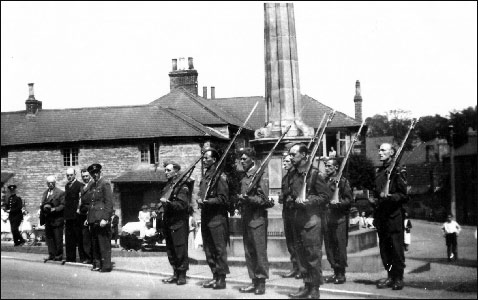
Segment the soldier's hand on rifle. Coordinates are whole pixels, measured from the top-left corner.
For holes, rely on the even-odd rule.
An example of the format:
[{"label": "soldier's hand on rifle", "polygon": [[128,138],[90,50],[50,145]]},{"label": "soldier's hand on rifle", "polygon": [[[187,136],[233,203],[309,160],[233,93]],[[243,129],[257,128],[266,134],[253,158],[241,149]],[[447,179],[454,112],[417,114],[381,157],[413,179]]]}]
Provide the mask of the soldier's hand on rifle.
[{"label": "soldier's hand on rifle", "polygon": [[160,202],[165,203],[170,202],[168,199],[164,198],[160,198]]},{"label": "soldier's hand on rifle", "polygon": [[103,219],[101,220],[99,225],[101,226],[99,227],[104,227],[109,223],[105,220]]},{"label": "soldier's hand on rifle", "polygon": [[88,221],[86,220],[85,219],[84,226],[88,226]]}]

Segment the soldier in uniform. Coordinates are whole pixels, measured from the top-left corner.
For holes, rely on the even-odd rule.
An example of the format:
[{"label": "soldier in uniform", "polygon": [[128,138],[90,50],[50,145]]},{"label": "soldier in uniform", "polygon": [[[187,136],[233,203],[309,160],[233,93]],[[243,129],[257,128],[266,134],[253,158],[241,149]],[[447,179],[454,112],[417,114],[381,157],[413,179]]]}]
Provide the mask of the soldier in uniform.
[{"label": "soldier in uniform", "polygon": [[11,230],[14,242],[14,246],[22,246],[25,242],[19,230],[19,227],[23,219],[23,215],[22,211],[23,207],[22,199],[16,195],[16,191],[17,185],[9,185],[8,188],[10,191],[10,195],[6,204],[6,212],[9,213],[9,217],[11,228]]},{"label": "soldier in uniform", "polygon": [[253,293],[260,295],[265,293],[265,280],[269,278],[269,264],[267,254],[267,242],[268,214],[267,210],[269,201],[267,196],[264,191],[262,180],[254,187],[248,195],[246,191],[251,182],[252,177],[259,167],[255,163],[255,151],[250,148],[241,148],[239,152],[240,156],[240,162],[243,168],[240,178],[240,190],[241,194],[238,197],[240,205],[241,215],[243,227],[243,241],[247,268],[249,276],[252,280],[252,284],[248,286],[240,288],[239,291],[243,293]]},{"label": "soldier in uniform", "polygon": [[285,274],[281,276],[284,278],[291,278],[302,279],[302,275],[300,272],[299,263],[295,249],[295,245],[293,233],[293,219],[295,215],[294,205],[293,201],[291,197],[291,192],[289,182],[289,178],[293,171],[293,167],[290,155],[286,155],[283,160],[283,167],[287,172],[282,179],[281,190],[281,194],[279,197],[279,203],[283,204],[282,216],[284,227],[284,232],[288,251],[290,254],[290,258],[292,265],[292,270]]},{"label": "soldier in uniform", "polygon": [[226,274],[230,273],[227,261],[227,242],[229,238],[228,221],[229,189],[226,176],[222,173],[219,177],[215,185],[211,187],[208,195],[205,195],[208,183],[211,179],[217,167],[217,163],[220,158],[218,152],[214,149],[210,148],[204,152],[203,164],[205,168],[205,173],[200,182],[200,188],[197,201],[198,205],[201,209],[201,232],[203,240],[203,245],[207,262],[213,274],[213,279],[203,284],[203,288],[226,289]]},{"label": "soldier in uniform", "polygon": [[[342,176],[339,183],[339,195],[338,199],[333,199],[327,206],[325,218],[324,239],[327,258],[331,266],[334,271],[334,275],[324,278],[325,283],[343,284],[346,281],[345,272],[347,265],[347,252],[348,232],[349,212],[353,196],[348,180]],[[330,188],[332,195],[335,191],[336,187],[336,177],[339,166],[337,159],[333,158],[328,158],[325,164],[325,180]]]},{"label": "soldier in uniform", "polygon": [[48,189],[43,194],[42,199],[42,203],[40,207],[40,225],[45,225],[45,234],[49,255],[45,260],[50,260],[61,261],[63,258],[63,240],[64,218],[63,213],[65,202],[65,194],[63,191],[56,187],[56,180],[54,176],[47,176],[47,183]]},{"label": "soldier in uniform", "polygon": [[112,192],[110,183],[101,177],[101,172],[102,166],[98,163],[90,165],[87,169],[94,181],[91,186],[91,203],[88,211],[87,220],[92,237],[93,260],[93,266],[92,271],[111,272],[112,268],[111,259],[111,227],[110,222],[113,212],[113,207]]},{"label": "soldier in uniform", "polygon": [[82,225],[82,232],[84,255],[84,259],[81,263],[88,264],[93,264],[92,238],[87,221],[87,215],[91,202],[92,192],[91,187],[93,182],[89,173],[85,167],[81,171],[81,176],[83,181],[85,185],[81,189],[80,195],[79,218]]},{"label": "soldier in uniform", "polygon": [[165,168],[165,172],[168,182],[163,191],[160,200],[164,208],[163,222],[164,222],[164,233],[166,241],[167,255],[174,272],[173,276],[162,281],[165,283],[175,283],[178,285],[182,285],[186,284],[186,273],[189,268],[188,253],[189,216],[189,211],[190,195],[186,180],[180,183],[172,190],[178,179],[180,167],[177,163],[171,162]]},{"label": "soldier in uniform", "polygon": [[82,227],[83,225],[81,221],[78,209],[79,207],[80,192],[84,185],[84,184],[75,179],[76,171],[72,168],[68,168],[66,172],[67,181],[68,181],[65,187],[65,205],[64,209],[65,229],[65,240],[66,262],[76,262],[76,249],[78,246],[78,253],[81,261],[85,261],[85,255],[83,246]]},{"label": "soldier in uniform", "polygon": [[[290,196],[294,203],[295,215],[293,219],[294,228],[293,231],[296,251],[299,261],[299,265],[300,271],[303,275],[304,285],[298,292],[289,294],[291,298],[309,298],[313,299],[320,298],[320,293],[319,288],[322,281],[322,271],[321,266],[322,250],[322,220],[324,216],[325,206],[328,203],[331,196],[330,190],[316,168],[312,168],[307,175],[306,182],[306,194],[304,199],[302,193],[305,173],[307,172],[308,150],[303,143],[293,145],[289,152],[295,170],[290,175],[289,182]],[[312,156],[308,159],[315,159]]]},{"label": "soldier in uniform", "polygon": [[405,266],[404,247],[404,231],[402,211],[403,211],[403,204],[408,201],[406,175],[404,170],[396,167],[390,177],[389,195],[384,195],[383,190],[387,182],[387,174],[390,164],[395,153],[395,150],[390,143],[385,143],[380,146],[379,153],[379,157],[383,165],[377,171],[375,180],[374,195],[375,197],[371,199],[371,203],[375,207],[374,218],[374,226],[376,227],[379,239],[379,244],[380,252],[383,264],[388,273],[388,278],[381,280],[377,283],[377,288],[385,288],[390,287],[394,290],[400,290],[404,287],[403,280],[403,275]]}]

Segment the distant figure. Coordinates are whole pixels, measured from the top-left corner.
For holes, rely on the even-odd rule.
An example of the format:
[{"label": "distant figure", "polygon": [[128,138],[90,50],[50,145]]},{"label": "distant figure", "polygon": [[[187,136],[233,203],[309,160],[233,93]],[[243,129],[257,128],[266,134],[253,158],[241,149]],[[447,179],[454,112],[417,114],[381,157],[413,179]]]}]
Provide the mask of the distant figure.
[{"label": "distant figure", "polygon": [[329,153],[329,158],[333,158],[336,157],[336,152],[334,148],[335,147],[331,147]]},{"label": "distant figure", "polygon": [[111,219],[112,238],[115,242],[115,245],[117,245],[118,235],[118,231],[119,217],[115,214],[116,210],[113,210],[113,215]]},{"label": "distant figure", "polygon": [[448,261],[456,261],[458,257],[457,256],[457,237],[460,233],[461,229],[460,225],[455,221],[453,220],[453,216],[449,213],[447,217],[447,222],[444,223],[441,228],[443,232],[446,241]]},{"label": "distant figure", "polygon": [[17,185],[9,185],[8,188],[10,191],[10,195],[6,203],[6,210],[9,214],[10,225],[13,237],[14,242],[14,246],[22,246],[25,242],[20,232],[19,228],[23,219],[23,215],[22,211],[23,205],[22,199],[16,195],[16,191]]},{"label": "distant figure", "polygon": [[33,231],[32,225],[31,222],[31,214],[26,210],[24,210],[23,212],[24,218],[23,216],[23,221],[21,225],[21,233],[24,240],[26,240],[30,241],[30,237]]},{"label": "distant figure", "polygon": [[408,213],[409,212],[404,212],[404,250],[408,252],[408,248],[411,242],[411,232],[412,224],[409,218]]},{"label": "distant figure", "polygon": [[373,223],[374,221],[373,215],[371,214],[369,214],[365,221],[366,227],[369,228],[374,229],[375,227]]},{"label": "distant figure", "polygon": [[1,234],[2,240],[7,240],[9,235],[11,235],[11,228],[10,223],[8,219],[9,214],[6,211],[6,204],[2,202],[1,207]]},{"label": "distant figure", "polygon": [[360,216],[359,216],[357,208],[353,207],[350,210],[350,215],[349,224],[351,225],[355,225],[359,224],[360,220]]},{"label": "distant figure", "polygon": [[146,204],[142,206],[142,211],[139,212],[138,217],[140,224],[141,222],[140,231],[140,238],[144,238],[146,230],[147,230],[146,223],[149,222],[150,222],[151,216],[151,214],[149,210],[147,205]]},{"label": "distant figure", "polygon": [[361,214],[359,222],[359,227],[361,228],[365,228],[367,227],[366,220],[366,213],[364,210]]}]

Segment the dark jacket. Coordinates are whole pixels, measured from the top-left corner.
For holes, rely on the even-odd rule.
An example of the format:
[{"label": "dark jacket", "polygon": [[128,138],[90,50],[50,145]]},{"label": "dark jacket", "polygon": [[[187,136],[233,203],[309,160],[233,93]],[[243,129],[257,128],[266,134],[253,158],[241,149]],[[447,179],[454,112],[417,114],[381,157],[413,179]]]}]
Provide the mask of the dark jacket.
[{"label": "dark jacket", "polygon": [[[43,193],[42,200],[40,216],[40,221],[41,225],[58,226],[62,225],[64,222],[64,214],[65,196],[65,192],[56,187],[55,187],[51,196],[47,197],[49,189],[48,189]],[[49,204],[53,208],[56,210],[52,212],[48,212],[48,209],[45,209],[45,205]]]},{"label": "dark jacket", "polygon": [[99,224],[103,219],[109,223],[113,214],[113,204],[111,184],[103,178],[99,178],[98,182],[93,182],[90,188],[92,193],[91,198],[91,204],[88,213],[87,220],[90,225]]},{"label": "dark jacket", "polygon": [[393,173],[391,174],[389,192],[390,196],[382,198],[380,194],[385,186],[387,181],[387,169],[388,165],[385,165],[377,169],[375,182],[374,193],[375,196],[378,200],[375,205],[374,220],[374,225],[378,231],[393,232],[398,232],[403,230],[402,212],[403,206],[408,200],[406,174],[405,170],[397,167]]},{"label": "dark jacket", "polygon": [[[347,222],[352,201],[353,201],[353,195],[352,190],[349,183],[347,179],[342,176],[339,185],[339,203],[335,204],[327,204],[327,221],[334,224],[339,224],[345,222]],[[334,179],[336,178],[326,178],[327,183],[332,195],[335,192],[336,186]]]},{"label": "dark jacket", "polygon": [[292,172],[288,177],[288,181],[290,201],[294,202],[294,207],[298,209],[305,209],[308,214],[315,214],[324,211],[326,204],[328,204],[332,195],[329,188],[323,179],[318,173],[318,169],[314,168],[308,173],[307,182],[306,197],[309,201],[304,204],[298,204],[294,201],[300,196],[302,189],[305,171],[303,170],[294,168]]},{"label": "dark jacket", "polygon": [[76,219],[76,212],[79,207],[79,203],[80,195],[81,191],[84,186],[85,185],[77,180],[76,180],[71,184],[68,182],[65,187],[65,201],[64,216],[65,220],[69,220]]},{"label": "dark jacket", "polygon": [[92,189],[91,188],[94,182],[93,180],[90,180],[87,184],[82,187],[80,193],[80,214],[83,215],[87,215],[89,208],[91,204],[92,193]]},{"label": "dark jacket", "polygon": [[10,210],[9,214],[9,218],[11,221],[18,220],[23,220],[23,215],[22,210],[23,206],[22,199],[16,195],[11,195],[8,199],[7,203],[6,204],[6,210]]},{"label": "dark jacket", "polygon": [[[163,203],[164,211],[163,219],[165,226],[171,226],[183,221],[187,223],[189,215],[189,211],[190,195],[189,189],[186,183],[176,186],[175,190],[171,192],[170,202]],[[176,180],[170,180],[166,185],[163,190],[162,195],[169,194],[170,190],[174,184]]]},{"label": "dark jacket", "polygon": [[[229,205],[229,189],[226,175],[222,173],[217,182],[216,187],[211,189],[212,195],[207,198],[207,202],[204,202],[201,213],[201,217],[202,219],[211,217],[219,214],[227,216],[227,209]],[[204,199],[204,194],[205,194],[208,182],[210,181],[215,169],[216,165],[209,168],[205,173],[200,182],[200,187],[198,195],[201,199]]]}]

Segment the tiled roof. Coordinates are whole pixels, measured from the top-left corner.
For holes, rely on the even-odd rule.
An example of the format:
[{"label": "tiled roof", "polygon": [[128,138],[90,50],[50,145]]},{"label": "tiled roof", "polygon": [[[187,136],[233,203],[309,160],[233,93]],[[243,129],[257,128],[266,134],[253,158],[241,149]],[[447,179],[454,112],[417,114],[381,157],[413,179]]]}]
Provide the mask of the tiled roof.
[{"label": "tiled roof", "polygon": [[[236,117],[241,120],[245,120],[256,102],[259,101],[259,105],[249,122],[250,126],[255,129],[258,129],[264,126],[266,121],[265,102],[264,97],[260,96],[254,96],[252,97],[218,98],[207,100],[216,104]],[[324,113],[332,111],[333,109],[306,95],[302,95],[304,106],[302,113],[304,123],[315,128],[317,128]],[[335,128],[360,126],[360,122],[342,113],[337,111],[334,118],[329,126],[331,128]]]},{"label": "tiled roof", "polygon": [[241,126],[243,122],[239,119],[215,105],[211,101],[191,93],[183,87],[179,87],[174,89],[169,93],[150,103],[150,105],[157,105],[176,109],[196,120],[198,122],[205,125],[223,125],[230,124],[238,126]]},{"label": "tiled roof", "polygon": [[116,183],[127,183],[131,182],[140,183],[165,182],[167,182],[167,179],[163,170],[159,170],[155,171],[150,169],[140,169],[136,170],[132,170],[126,171],[121,174],[117,177],[111,180],[111,182]]},{"label": "tiled roof", "polygon": [[97,107],[70,109],[39,110],[35,116],[26,116],[26,111],[8,112],[1,112],[1,146],[14,145],[46,143],[125,139],[151,138],[158,137],[186,137],[211,136],[224,139],[224,137],[196,122],[191,122],[179,117],[175,117],[169,112],[158,106],[143,105],[139,106]]},{"label": "tiled roof", "polygon": [[460,156],[477,155],[477,139],[476,134],[473,136],[469,136],[468,138],[468,142],[462,146],[456,149],[454,155],[456,156]]}]

